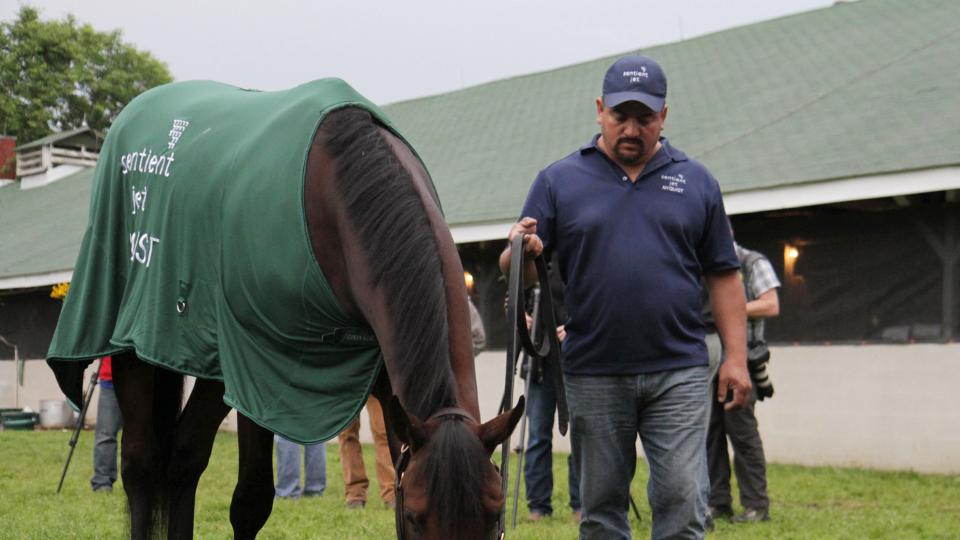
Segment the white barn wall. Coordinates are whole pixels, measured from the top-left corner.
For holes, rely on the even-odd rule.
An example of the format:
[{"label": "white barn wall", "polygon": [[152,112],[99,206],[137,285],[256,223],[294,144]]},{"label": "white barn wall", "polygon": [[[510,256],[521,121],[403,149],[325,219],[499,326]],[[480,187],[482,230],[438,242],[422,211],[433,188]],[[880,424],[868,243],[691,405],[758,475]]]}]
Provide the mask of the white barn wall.
[{"label": "white barn wall", "polygon": [[[960,474],[960,344],[913,345],[813,346],[771,347],[772,360],[769,369],[776,393],[772,399],[758,403],[757,414],[768,461],[809,465],[855,466],[937,473]],[[488,419],[496,412],[504,385],[505,351],[490,351],[481,354],[476,363],[483,418]],[[569,439],[554,430],[555,449],[569,452]],[[522,392],[522,381],[517,378],[515,396]]]},{"label": "white barn wall", "polygon": [[[959,474],[960,466],[960,344],[949,344],[773,347],[770,371],[776,392],[775,398],[758,404],[757,412],[769,462],[809,465],[832,465]],[[487,420],[495,414],[503,392],[505,373],[505,350],[483,352],[476,361],[482,419]],[[20,404],[38,411],[40,399],[62,399],[51,371],[41,360],[26,362],[25,385],[20,392]],[[1,361],[0,366],[0,407],[14,407],[15,370],[13,361]],[[555,449],[569,452],[569,439],[555,434]],[[362,413],[361,439],[370,442],[366,413]],[[90,424],[95,422],[96,396],[87,417]],[[522,393],[522,382],[515,378],[515,399]],[[233,412],[223,428],[234,430]]]}]

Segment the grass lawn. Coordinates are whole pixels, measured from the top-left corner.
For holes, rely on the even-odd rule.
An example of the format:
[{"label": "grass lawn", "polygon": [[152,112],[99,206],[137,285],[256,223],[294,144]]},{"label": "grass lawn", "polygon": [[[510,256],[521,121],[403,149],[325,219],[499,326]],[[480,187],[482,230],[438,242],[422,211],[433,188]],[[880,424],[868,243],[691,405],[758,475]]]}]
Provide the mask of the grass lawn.
[{"label": "grass lawn", "polygon": [[[771,465],[768,472],[771,497],[771,522],[752,525],[734,525],[722,521],[710,538],[764,539],[773,538],[848,539],[871,538],[960,538],[960,476],[927,475],[905,472],[879,472],[867,470]],[[90,492],[92,432],[82,433],[61,495],[54,494],[68,449],[69,431],[7,431],[0,433],[0,539],[68,539],[123,538],[126,533],[125,498],[119,480],[112,495]],[[328,488],[323,498],[275,502],[273,514],[259,537],[265,539],[316,539],[393,538],[393,514],[378,500],[374,479],[367,509],[345,510],[342,479],[336,445],[328,447]],[[209,468],[201,480],[197,501],[196,537],[200,539],[230,538],[229,505],[237,468],[236,436],[228,433],[220,433]],[[509,539],[539,539],[576,538],[577,532],[567,505],[565,488],[554,492],[555,517],[536,524],[525,523],[526,509],[521,507],[517,530],[507,530]],[[650,515],[645,496],[646,468],[641,461],[631,489],[643,515],[640,523],[630,516],[635,539],[649,538]],[[566,486],[565,456],[554,459],[554,474],[557,486]],[[374,478],[372,448],[364,448],[369,477]]]}]

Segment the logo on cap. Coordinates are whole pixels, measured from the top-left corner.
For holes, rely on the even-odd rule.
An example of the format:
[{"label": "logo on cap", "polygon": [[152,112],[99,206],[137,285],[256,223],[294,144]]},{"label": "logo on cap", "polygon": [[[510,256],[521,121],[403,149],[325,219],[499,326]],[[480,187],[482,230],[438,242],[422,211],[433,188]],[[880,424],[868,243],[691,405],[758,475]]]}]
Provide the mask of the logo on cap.
[{"label": "logo on cap", "polygon": [[636,83],[641,82],[641,78],[649,78],[649,74],[645,66],[641,66],[640,70],[624,71],[623,74],[624,78],[628,79],[628,83]]}]

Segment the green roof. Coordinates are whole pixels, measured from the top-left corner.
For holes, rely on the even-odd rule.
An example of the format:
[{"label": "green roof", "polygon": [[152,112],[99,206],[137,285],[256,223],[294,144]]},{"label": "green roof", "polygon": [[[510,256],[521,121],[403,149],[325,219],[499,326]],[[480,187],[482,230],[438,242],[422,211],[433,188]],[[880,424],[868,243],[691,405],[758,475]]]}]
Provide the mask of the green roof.
[{"label": "green roof", "polygon": [[[667,72],[669,111],[664,134],[689,155],[703,162],[717,177],[726,193],[960,164],[960,3],[952,0],[860,0],[639,51],[658,60]],[[434,178],[448,219],[453,224],[516,219],[533,178],[542,167],[582,146],[597,131],[594,99],[599,95],[602,76],[617,55],[559,69],[499,81],[446,94],[388,105],[385,110],[423,156]]]},{"label": "green roof", "polygon": [[[960,3],[953,0],[862,0],[642,50],[662,63],[669,79],[669,112],[665,132],[674,144],[710,167],[727,195],[784,186],[799,186],[831,180],[960,165]],[[599,94],[602,75],[617,55],[550,71],[502,80],[455,92],[388,105],[384,108],[431,169],[450,226],[509,222],[517,218],[532,180],[541,168],[584,145],[596,131],[594,98]],[[14,184],[0,189],[0,290],[13,278],[72,270],[87,218],[92,169],[42,187],[23,191]]]},{"label": "green roof", "polygon": [[90,168],[48,185],[31,189],[23,190],[15,183],[0,187],[0,279],[72,270],[87,222],[93,173],[94,169]]},{"label": "green roof", "polygon": [[66,131],[55,133],[19,146],[15,150],[20,151],[55,143],[79,143],[88,146],[92,149],[99,148],[102,137],[95,132],[92,128],[86,127],[82,127]]}]

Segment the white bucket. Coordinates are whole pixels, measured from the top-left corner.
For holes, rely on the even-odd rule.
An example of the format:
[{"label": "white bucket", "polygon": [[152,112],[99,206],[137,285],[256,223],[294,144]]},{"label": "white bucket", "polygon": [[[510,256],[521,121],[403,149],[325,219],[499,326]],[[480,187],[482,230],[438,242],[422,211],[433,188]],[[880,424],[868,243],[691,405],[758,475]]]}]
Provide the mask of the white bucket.
[{"label": "white bucket", "polygon": [[73,422],[73,412],[71,408],[65,400],[40,400],[39,418],[41,427],[46,428],[58,428],[69,427]]}]

